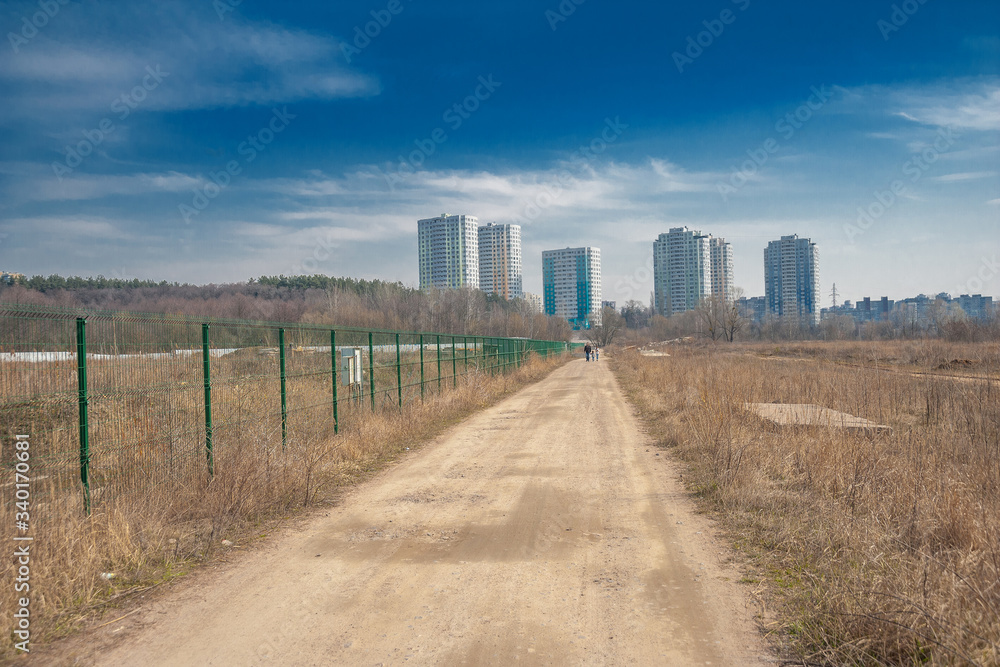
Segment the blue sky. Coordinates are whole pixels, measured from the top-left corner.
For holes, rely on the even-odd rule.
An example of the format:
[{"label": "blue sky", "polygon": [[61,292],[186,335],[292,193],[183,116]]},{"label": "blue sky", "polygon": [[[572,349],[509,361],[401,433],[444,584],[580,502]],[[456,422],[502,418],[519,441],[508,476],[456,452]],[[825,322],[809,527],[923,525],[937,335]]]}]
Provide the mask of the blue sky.
[{"label": "blue sky", "polygon": [[812,3],[739,0],[657,3],[558,0],[480,4],[401,0],[331,3],[210,0],[129,4],[74,0],[0,4],[0,85],[5,93],[0,111],[0,269],[24,272],[134,277],[195,282],[239,281],[264,274],[318,273],[417,282],[416,219],[446,212],[523,225],[525,288],[541,291],[541,250],[586,244],[602,248],[604,298],[649,300],[653,239],[683,224],[732,241],[737,282],[750,295],[763,294],[763,247],[785,233],[809,237],[819,245],[821,290],[827,296],[834,281],[842,298],[973,291],[1000,296],[1000,8],[995,0]]}]

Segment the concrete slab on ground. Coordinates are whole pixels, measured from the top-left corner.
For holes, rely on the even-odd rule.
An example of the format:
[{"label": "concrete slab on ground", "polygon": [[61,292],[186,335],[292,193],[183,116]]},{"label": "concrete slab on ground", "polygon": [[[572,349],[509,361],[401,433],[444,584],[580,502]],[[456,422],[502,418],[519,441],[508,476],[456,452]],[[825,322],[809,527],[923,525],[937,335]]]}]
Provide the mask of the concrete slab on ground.
[{"label": "concrete slab on ground", "polygon": [[891,428],[866,419],[813,404],[746,403],[745,408],[763,419],[781,427],[795,426],[837,428],[856,431],[865,431],[873,434],[891,432]]}]

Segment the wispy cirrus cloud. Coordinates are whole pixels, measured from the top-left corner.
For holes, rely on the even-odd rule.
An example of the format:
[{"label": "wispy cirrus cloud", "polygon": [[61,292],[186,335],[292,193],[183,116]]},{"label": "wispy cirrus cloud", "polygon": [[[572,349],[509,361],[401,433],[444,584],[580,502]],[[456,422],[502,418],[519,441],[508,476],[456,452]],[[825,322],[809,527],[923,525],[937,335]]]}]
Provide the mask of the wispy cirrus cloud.
[{"label": "wispy cirrus cloud", "polygon": [[[208,2],[201,11],[192,11],[188,4],[169,2],[129,5],[89,2],[55,21],[28,46],[17,52],[0,49],[0,82],[10,93],[0,115],[0,120],[35,118],[42,112],[58,118],[86,112],[105,113],[115,98],[139,85],[148,67],[159,67],[167,73],[166,84],[142,101],[144,110],[185,110],[295,102],[305,100],[377,95],[381,88],[375,78],[349,69],[340,61],[337,40],[304,30],[232,17],[221,23]],[[109,26],[114,26],[114,39],[107,39]]]},{"label": "wispy cirrus cloud", "polygon": [[894,109],[895,114],[907,120],[923,124],[977,131],[1000,131],[1000,80],[990,77],[927,85],[887,89],[887,100],[889,109]]},{"label": "wispy cirrus cloud", "polygon": [[165,173],[142,173],[126,175],[83,175],[65,179],[60,183],[31,181],[23,185],[14,196],[37,202],[50,201],[66,201],[95,200],[111,196],[139,196],[153,193],[174,192],[185,192],[197,186],[202,181],[191,176],[174,172]]},{"label": "wispy cirrus cloud", "polygon": [[[1000,131],[1000,78],[989,76],[900,84],[876,84],[842,89],[841,103],[833,111],[871,119],[898,119],[923,125],[979,131]],[[868,130],[865,135],[873,138],[906,140],[905,126],[890,129]]]},{"label": "wispy cirrus cloud", "polygon": [[993,171],[980,171],[978,172],[967,172],[947,174],[930,178],[929,180],[940,182],[960,182],[993,178],[995,179],[1000,173]]}]

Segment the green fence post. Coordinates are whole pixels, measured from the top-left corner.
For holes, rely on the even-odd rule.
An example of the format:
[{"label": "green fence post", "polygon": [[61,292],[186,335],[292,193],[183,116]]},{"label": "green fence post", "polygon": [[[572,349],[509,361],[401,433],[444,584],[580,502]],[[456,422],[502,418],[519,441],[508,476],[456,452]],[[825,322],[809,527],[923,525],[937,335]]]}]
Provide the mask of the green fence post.
[{"label": "green fence post", "polygon": [[368,336],[369,348],[369,365],[370,387],[370,396],[372,411],[375,412],[375,386],[374,363],[373,332],[369,332]]},{"label": "green fence post", "polygon": [[457,389],[457,357],[456,340],[455,336],[451,336],[452,360],[453,384],[453,389]]},{"label": "green fence post", "polygon": [[437,378],[438,392],[440,395],[441,389],[441,338],[438,334],[436,338],[437,356]]},{"label": "green fence post", "polygon": [[213,428],[211,397],[211,380],[210,357],[209,324],[203,322],[202,329],[203,375],[205,412],[205,445],[209,476],[214,478]]},{"label": "green fence post", "polygon": [[86,513],[90,515],[89,460],[89,433],[88,410],[89,404],[86,357],[86,320],[80,316],[76,321],[77,365],[78,387],[79,433],[80,476],[84,491],[84,504]]},{"label": "green fence post", "polygon": [[400,339],[399,332],[395,334],[397,375],[397,383],[398,403],[401,410],[403,402],[402,395],[401,370]]},{"label": "green fence post", "polygon": [[334,433],[339,434],[338,399],[338,383],[337,370],[336,347],[336,334],[335,330],[331,330],[331,356],[332,378],[333,415],[334,423]]},{"label": "green fence post", "polygon": [[464,375],[468,376],[468,337],[463,337],[464,366]]},{"label": "green fence post", "polygon": [[421,401],[424,402],[425,386],[424,355],[424,338],[423,334],[420,334],[419,339],[420,353],[419,351],[420,359],[420,381]]},{"label": "green fence post", "polygon": [[280,379],[281,413],[282,447],[285,448],[287,439],[287,405],[286,382],[286,360],[285,337],[285,332],[284,328],[279,328],[279,357]]}]

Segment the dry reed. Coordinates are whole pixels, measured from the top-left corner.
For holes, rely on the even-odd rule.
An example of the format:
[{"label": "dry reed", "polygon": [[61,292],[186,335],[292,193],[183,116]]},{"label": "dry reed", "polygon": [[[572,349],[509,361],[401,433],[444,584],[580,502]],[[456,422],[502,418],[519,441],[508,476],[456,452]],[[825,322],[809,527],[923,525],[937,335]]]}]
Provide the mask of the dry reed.
[{"label": "dry reed", "polygon": [[[748,583],[760,583],[771,606],[769,632],[784,654],[812,664],[900,665],[915,664],[1000,664],[1000,389],[996,344],[879,343],[816,343],[769,346],[671,347],[669,357],[646,357],[631,349],[614,356],[614,368],[624,388],[639,408],[655,438],[690,465],[684,481],[715,510],[736,546],[747,555]],[[777,429],[743,409],[746,402],[812,403],[891,425],[893,432],[874,436],[834,429]],[[942,364],[959,358],[965,378],[944,377]]]}]

